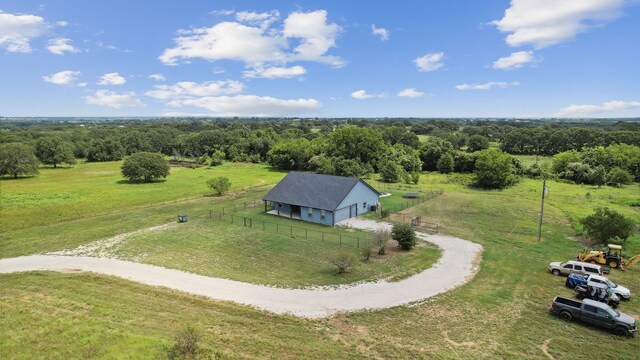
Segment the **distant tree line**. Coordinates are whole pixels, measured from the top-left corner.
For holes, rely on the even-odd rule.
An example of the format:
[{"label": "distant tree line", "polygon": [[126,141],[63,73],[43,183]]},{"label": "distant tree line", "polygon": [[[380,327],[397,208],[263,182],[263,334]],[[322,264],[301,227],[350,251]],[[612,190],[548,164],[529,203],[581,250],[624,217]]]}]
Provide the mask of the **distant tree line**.
[{"label": "distant tree line", "polygon": [[[630,174],[632,181],[638,181],[637,149],[640,145],[640,125],[635,122],[584,122],[577,124],[554,122],[472,121],[394,119],[372,120],[362,119],[214,120],[177,119],[172,121],[150,121],[103,123],[7,125],[0,126],[0,163],[5,164],[6,145],[14,144],[10,152],[22,154],[21,165],[25,174],[37,172],[38,161],[46,165],[73,164],[78,157],[91,161],[116,161],[140,152],[158,153],[179,160],[216,166],[225,161],[267,163],[279,169],[310,171],[319,173],[364,177],[378,172],[383,181],[417,183],[421,171],[437,171],[441,173],[475,173],[477,186],[503,187],[515,182],[520,175],[554,177],[568,181],[597,184],[605,183],[620,184],[627,182]],[[553,167],[544,168],[534,165],[526,169],[509,154],[556,155]],[[489,175],[491,171],[502,174],[500,179],[482,178],[479,173]],[[3,170],[3,164],[0,173],[15,176],[14,172]],[[24,145],[19,150],[14,146],[18,143]]]}]

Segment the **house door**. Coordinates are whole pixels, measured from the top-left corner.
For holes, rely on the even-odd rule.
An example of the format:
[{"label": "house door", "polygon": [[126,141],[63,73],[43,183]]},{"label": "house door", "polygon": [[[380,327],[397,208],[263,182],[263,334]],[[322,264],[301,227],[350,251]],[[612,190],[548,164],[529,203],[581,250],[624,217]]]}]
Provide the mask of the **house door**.
[{"label": "house door", "polygon": [[354,204],[350,206],[350,218],[358,215],[357,212],[357,204]]}]

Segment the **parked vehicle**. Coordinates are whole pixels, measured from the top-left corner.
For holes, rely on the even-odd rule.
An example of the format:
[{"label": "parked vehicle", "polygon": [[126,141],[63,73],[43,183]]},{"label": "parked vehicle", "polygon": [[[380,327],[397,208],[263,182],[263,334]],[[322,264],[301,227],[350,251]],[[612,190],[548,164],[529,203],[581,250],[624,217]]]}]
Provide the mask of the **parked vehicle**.
[{"label": "parked vehicle", "polygon": [[612,331],[617,335],[625,336],[628,335],[635,335],[637,332],[637,321],[632,317],[628,315],[614,310],[606,304],[587,299],[581,302],[556,296],[552,302],[550,312],[558,316],[562,319],[568,321],[575,319]]},{"label": "parked vehicle", "polygon": [[617,308],[620,302],[620,298],[614,294],[612,290],[605,285],[601,284],[594,285],[596,286],[588,285],[578,285],[573,289],[576,293],[576,298],[581,299],[589,299],[608,304],[610,306],[615,309]]},{"label": "parked vehicle", "polygon": [[611,288],[614,293],[622,299],[627,300],[631,299],[631,293],[629,289],[621,285],[615,283],[610,280],[606,277],[593,274],[589,275],[573,274],[569,274],[565,283],[566,286],[573,289],[578,285],[586,286],[588,285],[603,284]]},{"label": "parked vehicle", "polygon": [[574,273],[586,275],[593,274],[602,275],[604,270],[600,265],[593,264],[575,261],[568,261],[563,263],[559,262],[553,262],[549,264],[548,269],[553,275],[567,275],[571,273]]}]

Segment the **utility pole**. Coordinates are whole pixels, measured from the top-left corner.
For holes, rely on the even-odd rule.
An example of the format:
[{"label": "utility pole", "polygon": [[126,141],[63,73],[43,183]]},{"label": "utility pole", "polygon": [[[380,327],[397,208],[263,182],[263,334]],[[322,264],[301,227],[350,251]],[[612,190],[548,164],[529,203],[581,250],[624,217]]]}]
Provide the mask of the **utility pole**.
[{"label": "utility pole", "polygon": [[543,216],[544,206],[544,202],[546,190],[546,179],[543,179],[543,183],[541,201],[541,206],[539,222],[538,235],[538,242],[542,241],[541,240],[541,235]]}]

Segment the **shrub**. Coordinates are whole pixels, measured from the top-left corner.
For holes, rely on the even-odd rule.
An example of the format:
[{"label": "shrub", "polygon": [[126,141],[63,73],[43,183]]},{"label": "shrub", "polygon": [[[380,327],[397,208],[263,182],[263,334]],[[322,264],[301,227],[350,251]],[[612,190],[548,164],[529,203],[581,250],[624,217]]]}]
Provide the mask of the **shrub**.
[{"label": "shrub", "polygon": [[616,167],[611,170],[607,176],[606,181],[607,184],[613,186],[620,186],[624,184],[629,184],[633,182],[633,176],[627,171],[619,167]]},{"label": "shrub", "polygon": [[175,359],[195,359],[200,355],[202,351],[199,345],[199,341],[201,340],[201,335],[193,328],[189,326],[184,330],[179,332],[174,339],[174,343],[167,351],[167,358],[172,360]]},{"label": "shrub", "polygon": [[355,255],[350,252],[342,252],[329,258],[330,263],[334,265],[338,268],[338,273],[341,274],[349,272],[357,262]]},{"label": "shrub", "polygon": [[218,166],[223,164],[226,154],[220,150],[216,150],[211,156],[210,158],[209,165],[212,166]]},{"label": "shrub", "polygon": [[373,250],[369,247],[365,247],[367,248],[362,248],[361,251],[362,260],[364,261],[368,261],[370,258],[373,252]]},{"label": "shrub", "polygon": [[214,177],[216,178],[209,179],[207,182],[207,186],[217,195],[221,195],[229,191],[230,187],[231,187],[231,183],[227,177]]},{"label": "shrub", "polygon": [[168,164],[160,153],[140,152],[132,155],[126,158],[121,168],[122,175],[132,181],[150,182],[158,179],[167,177],[171,171]]},{"label": "shrub", "polygon": [[582,222],[585,230],[588,237],[600,243],[607,243],[610,239],[619,238],[625,241],[632,233],[635,226],[633,220],[626,218],[621,214],[606,207],[604,208],[597,208],[594,214],[587,216]]},{"label": "shrub", "polygon": [[410,174],[410,180],[412,184],[418,184],[421,174],[418,172],[413,172],[411,173]]},{"label": "shrub", "polygon": [[382,181],[386,182],[395,183],[399,182],[402,177],[403,177],[404,173],[404,169],[396,162],[392,160],[386,159],[381,165],[379,170]]},{"label": "shrub", "polygon": [[470,152],[474,152],[484,150],[489,148],[489,140],[487,137],[480,135],[472,135],[467,142],[467,151]]},{"label": "shrub", "polygon": [[390,231],[382,229],[377,229],[373,234],[371,240],[372,246],[375,252],[379,255],[384,255],[386,252],[386,245],[391,236]]},{"label": "shrub", "polygon": [[417,241],[414,229],[410,225],[406,224],[396,224],[393,226],[392,235],[394,240],[398,241],[400,247],[405,250],[410,250],[415,246]]}]

